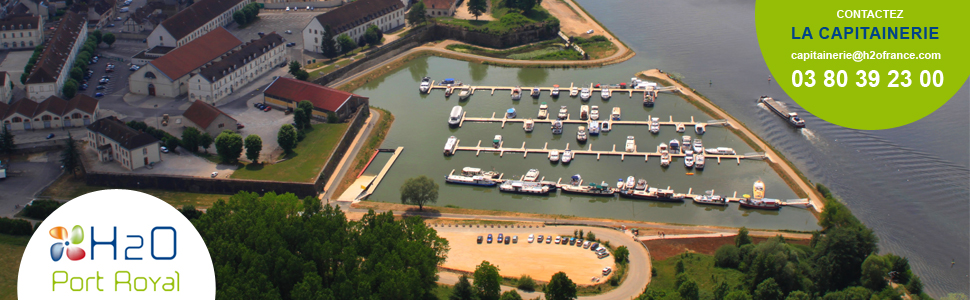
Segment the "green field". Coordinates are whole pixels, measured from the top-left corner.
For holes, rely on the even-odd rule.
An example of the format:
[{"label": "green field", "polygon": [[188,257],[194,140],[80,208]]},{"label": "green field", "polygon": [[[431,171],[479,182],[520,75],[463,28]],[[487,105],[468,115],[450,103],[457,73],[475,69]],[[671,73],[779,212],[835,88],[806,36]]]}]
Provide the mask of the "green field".
[{"label": "green field", "polygon": [[320,172],[343,135],[349,127],[350,123],[327,123],[313,125],[312,129],[308,129],[304,140],[300,142],[292,154],[286,156],[285,161],[274,164],[249,164],[233,173],[230,178],[241,179],[266,180],[296,182],[312,182]]},{"label": "green field", "polygon": [[28,236],[13,236],[0,234],[0,300],[17,299],[17,292],[16,287],[20,261],[29,238]]},{"label": "green field", "polygon": [[498,34],[500,35],[524,25],[556,19],[545,9],[538,5],[533,9],[522,14],[518,14],[519,10],[513,10],[514,14],[503,19],[510,13],[510,9],[505,7],[503,0],[492,0],[492,15],[497,21],[472,20],[456,19],[448,17],[435,19],[436,22],[461,26],[469,29],[475,31]]},{"label": "green field", "polygon": [[694,253],[688,253],[671,257],[661,261],[653,261],[653,267],[656,271],[656,276],[652,277],[648,289],[656,291],[664,291],[669,294],[676,294],[677,289],[676,282],[676,266],[677,262],[682,260],[684,264],[685,273],[689,275],[698,285],[701,291],[701,299],[707,299],[702,296],[706,293],[711,293],[715,288],[717,282],[726,281],[731,287],[742,284],[745,275],[740,271],[736,269],[718,268],[714,266],[715,260],[713,256],[709,255]]},{"label": "green field", "polygon": [[[167,202],[177,208],[187,205],[192,205],[198,208],[204,208],[209,207],[215,202],[220,199],[228,199],[230,195],[194,193],[149,189],[141,189],[140,192],[152,195]],[[83,177],[74,178],[72,175],[63,175],[52,183],[40,196],[49,197],[56,199],[72,199],[91,192],[112,188],[96,186],[90,186],[86,184]]]}]

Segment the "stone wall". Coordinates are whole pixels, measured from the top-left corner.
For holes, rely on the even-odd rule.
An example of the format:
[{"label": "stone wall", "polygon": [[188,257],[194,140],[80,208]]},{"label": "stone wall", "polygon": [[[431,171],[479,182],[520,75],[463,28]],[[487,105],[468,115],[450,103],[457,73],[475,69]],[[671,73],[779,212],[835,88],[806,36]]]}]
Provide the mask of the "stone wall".
[{"label": "stone wall", "polygon": [[433,26],[433,35],[435,39],[451,39],[474,45],[492,48],[502,49],[552,39],[558,36],[559,28],[558,23],[550,22],[541,22],[527,25],[502,35],[474,30],[464,27],[456,25],[437,23]]},{"label": "stone wall", "polygon": [[317,192],[322,192],[335,171],[341,160],[346,154],[350,145],[363,127],[364,122],[370,114],[369,103],[365,103],[359,107],[352,117],[350,126],[345,134],[341,139],[336,148],[321,171],[314,183],[314,187]]},{"label": "stone wall", "polygon": [[364,57],[329,73],[314,80],[313,83],[321,85],[326,85],[348,74],[352,74],[359,70],[365,69],[382,62],[403,52],[411,49],[433,39],[431,35],[434,31],[428,26],[422,28],[414,29],[406,36],[366,53]]},{"label": "stone wall", "polygon": [[317,192],[313,183],[308,183],[228,179],[195,177],[172,175],[150,175],[119,173],[86,172],[85,179],[87,185],[129,189],[156,189],[200,193],[232,195],[240,191],[254,192],[262,194],[271,191],[280,194],[289,192],[295,194],[299,197],[316,196]]}]

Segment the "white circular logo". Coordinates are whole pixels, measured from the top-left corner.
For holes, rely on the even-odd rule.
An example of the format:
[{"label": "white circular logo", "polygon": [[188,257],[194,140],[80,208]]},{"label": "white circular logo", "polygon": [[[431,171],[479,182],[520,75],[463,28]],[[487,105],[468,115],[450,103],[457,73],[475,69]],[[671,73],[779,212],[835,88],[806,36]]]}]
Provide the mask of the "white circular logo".
[{"label": "white circular logo", "polygon": [[215,299],[215,276],[209,252],[198,231],[179,211],[163,201],[150,195],[130,190],[105,190],[87,194],[66,203],[49,216],[32,236],[25,250],[20,266],[17,288],[19,299],[172,299],[179,296],[188,299]]}]

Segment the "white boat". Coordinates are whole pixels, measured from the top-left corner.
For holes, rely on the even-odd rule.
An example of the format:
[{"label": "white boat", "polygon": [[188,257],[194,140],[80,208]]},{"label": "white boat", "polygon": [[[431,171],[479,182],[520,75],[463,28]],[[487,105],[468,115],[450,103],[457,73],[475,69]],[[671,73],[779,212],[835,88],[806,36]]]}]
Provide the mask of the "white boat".
[{"label": "white boat", "polygon": [[702,141],[700,138],[696,138],[693,142],[693,146],[692,147],[694,152],[699,153],[703,153],[704,151],[704,149]]},{"label": "white boat", "polygon": [[495,135],[495,137],[493,139],[493,147],[495,148],[500,148],[503,142],[503,138],[502,135]]},{"label": "white boat", "polygon": [[670,155],[668,151],[665,150],[661,152],[661,166],[664,167],[668,167],[670,164]]},{"label": "white boat", "polygon": [[539,107],[538,117],[536,118],[540,119],[544,119],[548,118],[548,106],[546,102],[542,102]]},{"label": "white boat", "polygon": [[699,124],[695,124],[695,133],[699,135],[701,135],[705,133],[706,127],[705,125],[698,123]]},{"label": "white boat", "polygon": [[525,132],[532,132],[534,129],[534,121],[531,119],[529,119],[525,121],[523,127]]},{"label": "white boat", "polygon": [[454,106],[450,114],[449,121],[448,119],[448,124],[452,127],[457,127],[461,122],[461,120],[463,112],[463,108],[460,106]]},{"label": "white boat", "polygon": [[542,195],[548,195],[550,191],[550,187],[546,185],[541,184],[534,182],[512,181],[511,180],[505,182],[499,186],[500,192],[505,192],[525,194]]},{"label": "white boat", "polygon": [[604,100],[608,100],[611,98],[611,94],[609,89],[607,88],[603,88],[601,91],[601,98]]},{"label": "white boat", "polygon": [[549,152],[548,156],[550,161],[553,162],[558,162],[560,159],[560,155],[558,150],[553,150]]},{"label": "white boat", "polygon": [[627,152],[635,152],[636,150],[636,146],[634,138],[634,136],[628,136],[626,141],[625,150]]},{"label": "white boat", "polygon": [[554,134],[562,134],[563,130],[563,123],[559,120],[554,120],[551,127],[553,135]]},{"label": "white boat", "polygon": [[729,155],[736,155],[736,151],[732,148],[724,147],[718,147],[716,148],[706,148],[705,150],[708,154]]},{"label": "white boat", "polygon": [[538,87],[534,87],[531,91],[531,97],[536,98],[538,98],[540,95],[540,89]]},{"label": "white boat", "polygon": [[685,151],[692,148],[691,137],[686,135],[682,137],[682,141],[681,145],[683,146],[684,150]]},{"label": "white boat", "polygon": [[705,195],[698,196],[693,198],[693,201],[698,204],[711,205],[724,206],[728,205],[727,199],[719,195],[714,195],[713,190],[709,190]]},{"label": "white boat", "polygon": [[522,96],[522,92],[520,87],[517,86],[511,90],[511,96],[512,100],[520,100]]},{"label": "white boat", "polygon": [[626,180],[624,185],[622,186],[626,189],[634,189],[636,185],[636,180],[634,176],[629,176]]},{"label": "white boat", "polygon": [[681,133],[685,132],[686,130],[685,125],[682,123],[676,123],[676,132]]},{"label": "white boat", "polygon": [[600,131],[599,122],[597,121],[590,121],[589,124],[589,134],[592,135],[599,135]]},{"label": "white boat", "polygon": [[611,120],[618,121],[621,119],[621,108],[619,107],[614,107],[612,110],[611,116]]},{"label": "white boat", "polygon": [[586,101],[588,101],[591,97],[591,93],[589,89],[587,88],[583,88],[580,93],[580,96],[581,100]]},{"label": "white boat", "polygon": [[658,134],[660,130],[659,118],[651,118],[651,122],[650,124],[649,131],[654,134]]},{"label": "white boat", "polygon": [[523,176],[522,181],[526,181],[533,182],[538,180],[540,172],[536,169],[531,169]]},{"label": "white boat", "polygon": [[506,114],[506,118],[513,119],[511,118],[516,118],[517,115],[516,114],[515,108],[511,108],[507,110]]},{"label": "white boat", "polygon": [[568,107],[564,105],[565,106],[561,106],[561,107],[558,114],[558,119],[564,119],[568,118]]},{"label": "white boat", "polygon": [[424,77],[421,82],[419,88],[422,93],[427,93],[430,89],[430,82],[431,78],[429,77]]},{"label": "white boat", "polygon": [[587,120],[589,117],[589,106],[587,105],[583,105],[581,106],[580,115],[580,119],[583,120]]},{"label": "white boat", "polygon": [[590,114],[589,118],[592,120],[599,120],[599,107],[596,105],[592,105],[594,106],[591,106]]},{"label": "white boat", "polygon": [[457,145],[457,138],[454,136],[450,136],[447,140],[445,145],[444,148],[444,154],[447,155],[452,155],[455,153]]},{"label": "white boat", "polygon": [[553,97],[559,97],[560,90],[559,85],[554,85],[550,93],[550,96]]},{"label": "white boat", "polygon": [[668,142],[669,144],[670,152],[676,154],[680,152],[680,143],[675,139],[673,139]]},{"label": "white boat", "polygon": [[574,154],[573,154],[572,150],[565,150],[562,155],[561,160],[562,163],[567,163],[571,162],[572,159]]},{"label": "white boat", "polygon": [[694,160],[694,156],[693,151],[689,150],[686,151],[684,158],[684,163],[686,168],[691,168],[693,167],[695,162]]},{"label": "white boat", "polygon": [[579,129],[577,133],[577,141],[581,143],[585,143],[586,142],[588,138],[586,130],[587,129],[583,126],[579,126]]},{"label": "white boat", "polygon": [[610,122],[602,122],[600,126],[600,131],[603,132],[607,132],[611,131],[611,127],[612,127]]},{"label": "white boat", "polygon": [[763,181],[759,180],[757,180],[753,185],[753,194],[752,199],[756,200],[760,200],[764,199],[765,193],[765,185]]},{"label": "white boat", "polygon": [[498,182],[492,179],[498,174],[495,172],[489,171],[483,172],[480,168],[466,167],[462,169],[461,174],[454,174],[446,176],[446,182],[450,183],[483,186],[495,186]]},{"label": "white boat", "polygon": [[460,100],[464,100],[468,99],[471,94],[470,93],[470,89],[466,88],[462,88],[459,94]]},{"label": "white boat", "polygon": [[640,180],[639,178],[635,187],[635,190],[646,190],[648,187],[647,180],[641,178]]},{"label": "white boat", "polygon": [[703,153],[701,152],[702,153],[695,154],[694,163],[695,168],[698,169],[704,169],[705,163],[705,157]]},{"label": "white boat", "polygon": [[661,153],[669,151],[668,150],[668,145],[664,143],[660,143],[662,144],[658,145],[657,152]]},{"label": "white boat", "polygon": [[569,95],[571,97],[576,97],[578,94],[579,96],[579,88],[574,86],[572,87],[571,87]]}]

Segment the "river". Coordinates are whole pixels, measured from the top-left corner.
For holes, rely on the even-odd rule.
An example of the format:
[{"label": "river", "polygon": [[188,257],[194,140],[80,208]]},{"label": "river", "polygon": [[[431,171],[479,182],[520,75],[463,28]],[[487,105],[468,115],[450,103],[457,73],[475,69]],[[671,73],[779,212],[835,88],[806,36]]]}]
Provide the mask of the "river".
[{"label": "river", "polygon": [[[634,73],[654,67],[675,74],[749,127],[793,162],[810,179],[827,185],[867,225],[874,228],[880,240],[880,253],[891,252],[908,257],[915,273],[922,277],[928,293],[937,298],[952,292],[968,293],[970,289],[970,122],[970,85],[965,84],[947,104],[926,118],[903,127],[880,131],[852,130],[828,123],[803,110],[772,82],[758,47],[754,22],[754,1],[683,1],[581,0],[577,1],[638,54],[628,62],[596,69],[526,69],[502,68],[434,57],[414,60],[407,65],[358,89],[356,93],[370,97],[373,105],[391,110],[397,118],[383,146],[389,148],[404,146],[405,151],[371,199],[398,203],[398,189],[406,178],[425,174],[443,185],[437,205],[678,223],[804,230],[818,229],[811,214],[803,208],[787,207],[778,212],[739,210],[735,204],[724,210],[687,204],[671,204],[564,195],[541,197],[500,194],[497,189],[445,185],[442,177],[452,170],[471,165],[516,176],[537,167],[549,181],[579,173],[588,181],[614,183],[629,175],[646,178],[652,186],[670,186],[680,192],[714,189],[718,194],[749,193],[753,180],[765,180],[769,198],[791,199],[796,196],[764,162],[752,161],[710,163],[706,170],[689,177],[678,160],[664,171],[655,158],[645,163],[642,159],[578,156],[570,165],[550,164],[544,155],[492,154],[461,152],[452,157],[441,156],[442,146],[450,134],[459,137],[462,145],[474,146],[481,139],[486,146],[495,134],[502,134],[507,145],[541,148],[547,141],[550,148],[576,147],[574,126],[567,126],[563,136],[554,136],[541,124],[531,135],[523,132],[520,124],[467,123],[460,129],[447,128],[446,118],[453,105],[462,105],[471,117],[487,117],[515,106],[519,115],[534,116],[539,102],[547,102],[554,113],[561,104],[578,113],[580,102],[565,95],[556,101],[545,94],[537,101],[526,96],[515,104],[504,91],[493,96],[480,92],[461,104],[455,95],[447,101],[440,91],[425,96],[416,92],[421,76],[458,78],[473,85],[543,85],[598,82],[627,82]],[[590,105],[599,105],[605,116],[614,105],[623,108],[623,119],[645,120],[648,115],[687,121],[691,115],[702,121],[709,117],[677,97],[662,94],[654,109],[642,108],[638,99],[616,94],[611,101],[601,101],[596,92]],[[589,140],[595,149],[607,150],[615,143],[621,149],[627,135],[635,135],[638,147],[650,149],[678,135],[666,126],[656,138],[643,127],[619,126],[612,132]],[[797,130],[755,103],[759,95],[771,95],[807,119],[808,129]],[[734,147],[741,154],[752,150],[724,129],[712,128],[702,137],[706,146]]]}]

